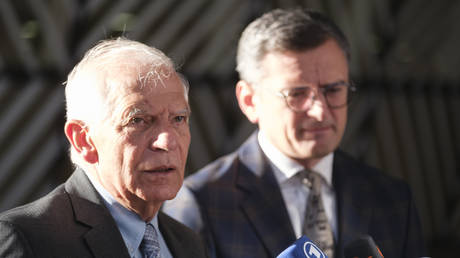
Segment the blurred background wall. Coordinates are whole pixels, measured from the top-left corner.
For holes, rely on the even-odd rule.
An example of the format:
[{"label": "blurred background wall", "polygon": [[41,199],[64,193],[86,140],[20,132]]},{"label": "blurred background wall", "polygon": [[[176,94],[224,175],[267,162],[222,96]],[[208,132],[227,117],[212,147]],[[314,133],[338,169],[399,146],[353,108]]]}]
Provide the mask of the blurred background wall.
[{"label": "blurred background wall", "polygon": [[458,21],[460,2],[453,0],[433,1],[423,0],[221,0],[0,0],[0,212],[42,196],[68,177],[72,170],[67,154],[68,146],[63,132],[64,116],[64,99],[62,83],[66,80],[66,75],[87,49],[100,40],[121,35],[158,47],[174,59],[191,82],[190,98],[193,114],[191,121],[192,140],[187,173],[191,173],[217,157],[235,149],[254,129],[240,112],[234,96],[234,85],[238,78],[235,70],[235,51],[240,32],[252,20],[271,8],[300,6],[318,9],[330,15],[346,33],[352,44],[351,74],[361,93],[350,108],[349,124],[341,147],[357,158],[382,169],[389,175],[406,180],[411,186],[421,217],[428,248],[434,257],[452,257],[460,241],[460,28]]}]

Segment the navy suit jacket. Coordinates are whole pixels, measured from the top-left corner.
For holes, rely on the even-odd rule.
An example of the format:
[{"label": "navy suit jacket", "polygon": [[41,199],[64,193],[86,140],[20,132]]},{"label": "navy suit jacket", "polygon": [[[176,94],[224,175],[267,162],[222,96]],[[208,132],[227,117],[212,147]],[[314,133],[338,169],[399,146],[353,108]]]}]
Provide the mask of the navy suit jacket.
[{"label": "navy suit jacket", "polygon": [[[212,257],[233,258],[252,257],[250,258],[275,257],[296,240],[280,189],[267,159],[260,148],[255,133],[237,151],[215,161],[187,178],[184,185],[186,192],[191,192],[199,207],[204,226],[201,233],[206,241]],[[333,163],[333,184],[336,196],[338,217],[338,240],[336,244],[336,257],[343,257],[344,246],[361,234],[368,234],[373,238],[386,257],[418,257],[425,251],[418,216],[407,184],[387,177],[377,170],[354,160],[342,152],[336,150]],[[183,218],[177,217],[185,224],[193,227],[195,222],[186,219],[187,210],[180,211],[176,209],[190,209],[190,203],[179,203],[185,200],[180,196],[173,201],[172,210],[168,208],[166,212],[175,217],[175,214],[184,214]],[[185,193],[181,190],[179,194]]]},{"label": "navy suit jacket", "polygon": [[[46,196],[32,203],[0,214],[0,257],[119,257],[130,257],[124,242],[114,220],[99,195],[82,170],[77,169],[65,184],[58,187]],[[175,257],[206,257],[205,248],[198,236],[193,231],[161,212],[158,215],[159,228],[174,258]]]}]

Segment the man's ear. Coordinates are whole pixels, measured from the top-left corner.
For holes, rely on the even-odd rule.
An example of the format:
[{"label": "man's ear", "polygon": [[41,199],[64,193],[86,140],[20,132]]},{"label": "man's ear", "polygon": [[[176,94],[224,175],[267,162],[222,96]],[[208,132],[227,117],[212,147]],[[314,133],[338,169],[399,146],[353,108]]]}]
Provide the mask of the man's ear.
[{"label": "man's ear", "polygon": [[246,116],[251,123],[257,124],[259,119],[258,116],[256,106],[254,100],[255,99],[254,90],[250,84],[243,80],[241,80],[237,82],[236,87],[236,95],[239,105],[239,106],[242,111]]},{"label": "man's ear", "polygon": [[73,149],[80,157],[88,163],[93,164],[98,161],[98,156],[96,148],[83,122],[76,120],[67,121],[64,128],[65,134]]}]

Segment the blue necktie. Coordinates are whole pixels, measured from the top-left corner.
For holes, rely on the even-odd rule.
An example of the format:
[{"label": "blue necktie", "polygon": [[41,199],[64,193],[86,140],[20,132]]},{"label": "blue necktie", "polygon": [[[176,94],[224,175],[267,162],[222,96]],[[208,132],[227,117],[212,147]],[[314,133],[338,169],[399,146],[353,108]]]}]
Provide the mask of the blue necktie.
[{"label": "blue necktie", "polygon": [[148,223],[145,230],[144,236],[139,248],[144,258],[156,258],[160,257],[160,246],[159,244],[157,232],[152,224]]}]

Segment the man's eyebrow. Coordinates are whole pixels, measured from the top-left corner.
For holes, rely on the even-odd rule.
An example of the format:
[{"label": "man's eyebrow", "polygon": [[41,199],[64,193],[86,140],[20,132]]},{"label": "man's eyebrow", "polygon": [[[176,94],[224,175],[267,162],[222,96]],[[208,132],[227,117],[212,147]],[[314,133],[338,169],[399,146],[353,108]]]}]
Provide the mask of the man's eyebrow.
[{"label": "man's eyebrow", "polygon": [[338,80],[340,81],[330,82],[332,83],[327,83],[319,85],[321,87],[327,87],[339,85],[343,84],[347,84],[348,83],[344,80]]},{"label": "man's eyebrow", "polygon": [[185,108],[174,112],[176,114],[184,114],[189,115],[191,112],[189,108]]},{"label": "man's eyebrow", "polygon": [[147,113],[142,109],[137,107],[131,107],[133,108],[129,108],[127,112],[126,111],[122,117],[122,124],[126,124],[130,122],[128,121],[135,116],[138,115],[143,115]]},{"label": "man's eyebrow", "polygon": [[137,107],[135,107],[131,109],[130,110],[127,114],[127,117],[131,117],[139,114],[145,114],[146,112],[144,110]]}]

